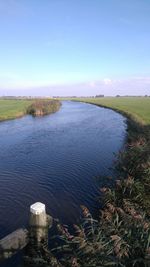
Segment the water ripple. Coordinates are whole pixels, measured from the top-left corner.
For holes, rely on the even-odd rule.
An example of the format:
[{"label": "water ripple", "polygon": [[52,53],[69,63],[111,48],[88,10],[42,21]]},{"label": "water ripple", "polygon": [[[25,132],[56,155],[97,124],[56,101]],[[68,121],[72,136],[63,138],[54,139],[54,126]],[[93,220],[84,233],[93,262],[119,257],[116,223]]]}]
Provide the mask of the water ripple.
[{"label": "water ripple", "polygon": [[125,120],[121,115],[109,110],[86,104],[70,102],[64,102],[60,111],[52,115],[39,118],[33,118],[29,116],[11,121],[0,123],[0,221],[1,225],[0,232],[0,237],[17,228],[27,224],[29,212],[29,206],[36,201],[41,201],[45,203],[47,207],[47,211],[60,219],[65,223],[70,223],[78,221],[80,217],[80,205],[84,204],[94,212],[96,205],[99,192],[98,186],[104,184],[103,177],[98,180],[93,177],[101,176],[113,175],[112,167],[115,158],[114,154],[120,150],[124,142],[126,134],[126,124]]}]

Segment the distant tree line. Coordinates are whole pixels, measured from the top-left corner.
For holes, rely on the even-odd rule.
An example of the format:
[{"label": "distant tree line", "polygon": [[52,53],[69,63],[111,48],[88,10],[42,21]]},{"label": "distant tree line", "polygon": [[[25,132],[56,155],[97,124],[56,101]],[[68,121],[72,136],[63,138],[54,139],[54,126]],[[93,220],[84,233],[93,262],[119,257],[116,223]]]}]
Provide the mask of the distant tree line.
[{"label": "distant tree line", "polygon": [[96,95],[95,98],[101,98],[105,96],[102,94],[98,95]]}]

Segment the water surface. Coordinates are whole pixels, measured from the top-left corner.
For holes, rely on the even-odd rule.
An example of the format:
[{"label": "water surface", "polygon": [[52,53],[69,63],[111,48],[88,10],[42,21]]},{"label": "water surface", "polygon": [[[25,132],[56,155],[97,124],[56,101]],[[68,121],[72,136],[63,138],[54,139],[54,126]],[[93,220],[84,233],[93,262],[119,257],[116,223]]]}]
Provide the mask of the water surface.
[{"label": "water surface", "polygon": [[[43,117],[35,118],[28,116],[14,120],[0,123],[0,239],[4,236],[17,228],[27,224],[28,218],[29,206],[35,202],[40,201],[46,204],[47,210],[53,217],[61,219],[65,223],[69,223],[76,222],[80,216],[80,205],[84,204],[93,212],[97,204],[97,199],[99,192],[99,187],[96,177],[101,176],[112,175],[112,168],[114,164],[115,155],[123,146],[126,134],[126,121],[124,117],[117,113],[111,110],[97,107],[93,105],[75,102],[64,101],[61,108],[57,113]],[[103,178],[98,182],[103,185]]]}]

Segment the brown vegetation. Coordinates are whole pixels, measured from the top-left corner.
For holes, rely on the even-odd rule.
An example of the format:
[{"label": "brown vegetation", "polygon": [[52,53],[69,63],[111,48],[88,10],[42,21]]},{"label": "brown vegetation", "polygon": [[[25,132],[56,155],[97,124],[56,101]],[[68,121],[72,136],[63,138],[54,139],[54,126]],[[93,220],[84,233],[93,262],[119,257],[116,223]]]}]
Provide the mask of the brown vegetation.
[{"label": "brown vegetation", "polygon": [[57,227],[59,232],[59,239],[61,242],[61,246],[58,246],[54,249],[56,257],[61,254],[60,261],[64,267],[95,267],[113,266],[120,267],[148,267],[150,263],[150,131],[149,126],[140,126],[136,121],[128,120],[129,130],[129,136],[125,151],[119,154],[118,159],[118,168],[120,172],[120,176],[116,181],[116,185],[114,189],[104,187],[99,190],[103,200],[103,209],[99,213],[99,219],[94,219],[87,208],[82,206],[83,219],[81,225],[74,225],[75,230],[73,234],[69,234],[69,228],[58,223]]},{"label": "brown vegetation", "polygon": [[34,116],[41,116],[56,112],[57,111],[59,110],[61,104],[60,101],[56,100],[35,100],[27,109],[27,114],[30,114]]}]

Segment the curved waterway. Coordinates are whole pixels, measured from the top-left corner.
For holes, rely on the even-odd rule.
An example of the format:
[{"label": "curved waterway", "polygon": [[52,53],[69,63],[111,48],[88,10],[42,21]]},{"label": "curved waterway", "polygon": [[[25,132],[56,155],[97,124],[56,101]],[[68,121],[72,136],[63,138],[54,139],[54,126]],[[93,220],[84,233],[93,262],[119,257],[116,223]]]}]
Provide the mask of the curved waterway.
[{"label": "curved waterway", "polygon": [[[80,216],[80,204],[86,205],[93,212],[97,204],[97,198],[99,194],[99,186],[104,184],[103,176],[108,176],[113,175],[113,167],[116,153],[121,149],[124,143],[126,135],[126,121],[124,117],[117,113],[111,110],[98,107],[93,105],[76,102],[64,101],[59,111],[54,114],[38,118],[34,118],[30,116],[26,116],[20,119],[2,122],[0,124],[0,238],[19,227],[27,226],[30,205],[37,201],[40,201],[46,204],[47,212],[64,223],[72,223],[77,222]],[[99,175],[101,179],[96,179]]]}]

